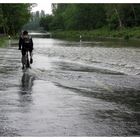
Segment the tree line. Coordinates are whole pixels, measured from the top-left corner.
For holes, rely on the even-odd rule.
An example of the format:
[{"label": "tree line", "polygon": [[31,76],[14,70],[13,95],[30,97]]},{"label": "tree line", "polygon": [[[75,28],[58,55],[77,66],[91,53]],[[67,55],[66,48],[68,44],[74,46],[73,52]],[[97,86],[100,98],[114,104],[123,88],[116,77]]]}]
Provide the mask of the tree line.
[{"label": "tree line", "polygon": [[40,22],[40,26],[42,26],[45,30],[49,31],[50,30],[91,30],[100,28],[105,27],[109,28],[111,30],[126,28],[137,27],[135,26],[140,26],[140,4],[66,4],[62,4],[58,3],[60,4],[52,4],[52,14],[41,18]]},{"label": "tree line", "polygon": [[33,5],[34,4],[0,4],[0,33],[3,34],[7,34],[14,35],[21,30],[23,25],[29,20],[31,15],[30,12]]},{"label": "tree line", "polygon": [[42,30],[42,26],[41,28],[40,26],[39,22],[40,24],[40,19],[44,17],[45,17],[45,11],[43,10],[42,9],[40,13],[40,11],[32,12],[31,13],[31,17],[28,23],[26,23],[23,27],[24,30],[29,30],[38,31]]}]

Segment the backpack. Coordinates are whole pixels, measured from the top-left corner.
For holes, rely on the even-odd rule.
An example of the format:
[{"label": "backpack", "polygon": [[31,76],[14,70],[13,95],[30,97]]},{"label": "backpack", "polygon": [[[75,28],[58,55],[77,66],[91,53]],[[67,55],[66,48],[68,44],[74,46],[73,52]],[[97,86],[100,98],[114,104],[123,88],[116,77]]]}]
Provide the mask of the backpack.
[{"label": "backpack", "polygon": [[23,36],[23,44],[28,45],[31,43],[31,37],[27,35],[28,36]]}]

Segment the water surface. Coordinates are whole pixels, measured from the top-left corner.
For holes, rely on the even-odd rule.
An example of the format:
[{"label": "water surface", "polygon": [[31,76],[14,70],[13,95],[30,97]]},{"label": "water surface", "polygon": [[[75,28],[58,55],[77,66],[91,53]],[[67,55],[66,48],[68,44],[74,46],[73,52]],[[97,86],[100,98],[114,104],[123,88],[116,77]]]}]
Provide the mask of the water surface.
[{"label": "water surface", "polygon": [[9,44],[6,48],[0,48],[0,136],[139,136],[140,134],[140,64],[139,62],[140,58],[140,48],[132,42],[120,42],[100,41],[84,42],[66,41],[54,39],[42,38],[33,38],[34,44],[34,63],[32,64],[32,68],[25,71],[22,71],[20,62],[21,56],[16,43],[12,41]]}]

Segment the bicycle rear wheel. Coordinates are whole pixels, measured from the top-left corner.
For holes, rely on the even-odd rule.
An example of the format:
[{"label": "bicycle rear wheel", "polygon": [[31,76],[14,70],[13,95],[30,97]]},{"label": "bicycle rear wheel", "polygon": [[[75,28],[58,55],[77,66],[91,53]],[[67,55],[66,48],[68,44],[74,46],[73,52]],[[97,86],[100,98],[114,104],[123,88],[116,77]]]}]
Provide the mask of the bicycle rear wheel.
[{"label": "bicycle rear wheel", "polygon": [[26,53],[26,63],[25,64],[26,68],[30,68],[30,64],[28,54],[28,50]]}]

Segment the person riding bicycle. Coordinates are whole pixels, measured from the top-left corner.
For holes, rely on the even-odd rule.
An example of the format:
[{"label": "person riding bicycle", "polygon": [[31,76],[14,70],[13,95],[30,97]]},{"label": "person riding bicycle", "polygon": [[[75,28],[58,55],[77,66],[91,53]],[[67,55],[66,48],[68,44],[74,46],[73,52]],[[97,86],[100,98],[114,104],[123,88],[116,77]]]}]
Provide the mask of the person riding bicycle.
[{"label": "person riding bicycle", "polygon": [[34,63],[33,62],[32,56],[33,46],[33,42],[31,36],[28,35],[28,31],[24,31],[23,34],[22,33],[19,39],[19,50],[21,50],[22,56],[22,68],[23,70],[25,66],[26,52],[28,52],[29,50],[30,54],[30,64]]}]

